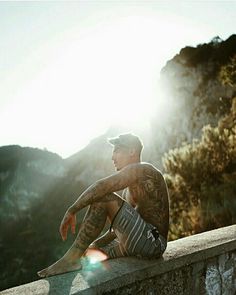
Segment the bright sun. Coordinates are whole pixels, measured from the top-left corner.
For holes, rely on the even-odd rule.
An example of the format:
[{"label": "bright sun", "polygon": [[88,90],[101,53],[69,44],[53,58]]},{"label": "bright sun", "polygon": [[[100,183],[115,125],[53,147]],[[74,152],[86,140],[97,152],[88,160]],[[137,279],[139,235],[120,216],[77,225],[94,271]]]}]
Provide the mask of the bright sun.
[{"label": "bright sun", "polygon": [[[66,37],[61,37],[53,41],[54,46],[45,46],[34,53],[26,66],[30,66],[32,60],[40,62],[39,56],[43,55],[45,59],[44,65],[38,64],[37,74],[33,73],[31,78],[22,89],[11,113],[18,122],[18,127],[24,130],[25,138],[31,138],[35,146],[46,147],[64,156],[69,156],[88,143],[91,138],[104,132],[112,125],[125,125],[130,131],[135,126],[144,127],[156,108],[157,96],[156,86],[161,66],[161,59],[159,59],[165,48],[160,47],[157,36],[161,31],[160,21],[141,17],[128,17],[110,24],[102,23],[93,27],[89,27],[81,32],[77,27],[67,33]],[[9,135],[15,127],[14,123],[9,128]],[[29,110],[26,116],[22,116],[26,108]]]}]

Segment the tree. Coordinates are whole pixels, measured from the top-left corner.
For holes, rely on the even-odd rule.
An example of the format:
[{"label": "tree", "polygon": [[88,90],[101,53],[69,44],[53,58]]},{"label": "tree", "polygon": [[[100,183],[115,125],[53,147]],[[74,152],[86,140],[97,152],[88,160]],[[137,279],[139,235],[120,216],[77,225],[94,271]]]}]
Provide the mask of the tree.
[{"label": "tree", "polygon": [[[195,140],[189,144],[183,143],[182,147],[169,151],[163,158],[163,165],[167,173],[165,176],[170,189],[171,209],[171,217],[170,234],[169,239],[173,239],[203,231],[212,229],[223,226],[229,225],[236,222],[236,202],[235,198],[236,192],[236,98],[233,98],[230,112],[218,121],[218,126],[214,128],[209,125],[205,126],[202,131],[202,136],[200,140]],[[233,87],[236,85],[236,58],[232,58],[231,63],[223,67],[221,71],[222,82],[227,83]]]},{"label": "tree", "polygon": [[231,62],[221,68],[220,75],[220,79],[224,85],[228,85],[234,88],[236,87],[236,56],[235,54],[233,58],[231,58]]}]

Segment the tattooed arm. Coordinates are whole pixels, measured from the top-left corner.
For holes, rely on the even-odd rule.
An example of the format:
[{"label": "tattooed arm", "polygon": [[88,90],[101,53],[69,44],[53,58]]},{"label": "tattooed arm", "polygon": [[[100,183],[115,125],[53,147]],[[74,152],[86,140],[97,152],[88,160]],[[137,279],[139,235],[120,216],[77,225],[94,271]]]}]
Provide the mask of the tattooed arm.
[{"label": "tattooed arm", "polygon": [[70,213],[74,214],[83,208],[89,205],[102,199],[102,197],[106,195],[123,189],[136,182],[139,178],[143,176],[143,171],[145,168],[145,164],[130,164],[118,172],[108,177],[102,179],[98,181],[94,184],[90,186],[87,190],[83,192],[77,200],[68,210]]}]

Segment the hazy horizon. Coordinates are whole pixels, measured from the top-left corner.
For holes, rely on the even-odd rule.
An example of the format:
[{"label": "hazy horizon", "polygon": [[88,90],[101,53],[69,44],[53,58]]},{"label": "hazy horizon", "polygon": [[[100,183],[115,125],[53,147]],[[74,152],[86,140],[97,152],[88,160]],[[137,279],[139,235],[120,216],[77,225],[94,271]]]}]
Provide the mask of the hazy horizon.
[{"label": "hazy horizon", "polygon": [[104,133],[113,125],[124,125],[130,131],[148,128],[148,122],[161,100],[161,94],[157,93],[160,69],[183,48],[209,42],[213,37],[218,36],[224,40],[234,33],[236,2],[232,1],[135,1],[55,2],[0,2],[0,23],[1,41],[0,56],[1,60],[0,117],[1,131],[0,146],[11,145],[30,146],[54,152],[65,158],[77,152],[88,144],[90,140]]}]

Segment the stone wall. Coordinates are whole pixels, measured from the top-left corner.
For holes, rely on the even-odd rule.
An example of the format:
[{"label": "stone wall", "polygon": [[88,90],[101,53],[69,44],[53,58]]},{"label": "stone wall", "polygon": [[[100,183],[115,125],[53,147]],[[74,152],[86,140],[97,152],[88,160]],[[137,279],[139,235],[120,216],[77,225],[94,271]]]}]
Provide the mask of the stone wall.
[{"label": "stone wall", "polygon": [[230,226],[184,238],[169,243],[166,251],[162,258],[158,259],[148,260],[132,258],[126,258],[116,259],[99,263],[84,264],[83,270],[36,281],[28,284],[13,288],[0,292],[1,295],[28,294],[53,294],[57,295],[68,294],[156,294],[164,295],[179,294],[186,294],[236,295],[236,225]]},{"label": "stone wall", "polygon": [[135,283],[130,284],[116,290],[104,293],[105,294],[121,295],[132,294],[156,294],[160,295],[193,294],[197,294],[226,295],[235,294],[236,290],[236,251],[234,251],[203,261],[181,267],[169,272],[150,278],[145,279],[137,284]]}]

